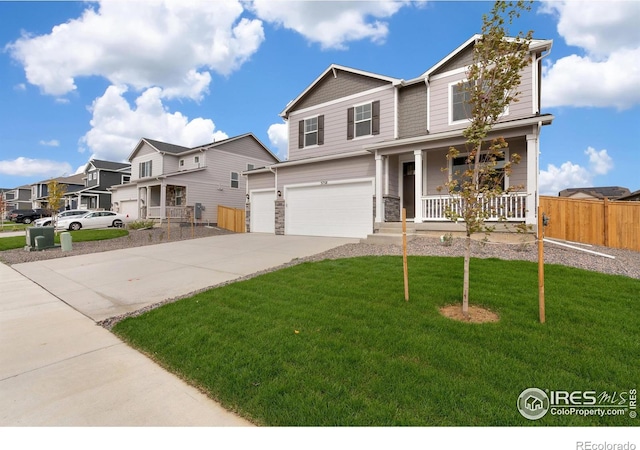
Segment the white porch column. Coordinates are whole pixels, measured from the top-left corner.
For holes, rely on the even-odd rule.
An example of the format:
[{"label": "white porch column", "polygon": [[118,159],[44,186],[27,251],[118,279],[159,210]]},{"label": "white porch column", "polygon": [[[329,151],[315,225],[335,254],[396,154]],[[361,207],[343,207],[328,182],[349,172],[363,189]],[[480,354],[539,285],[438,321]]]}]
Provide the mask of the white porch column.
[{"label": "white porch column", "polygon": [[376,204],[375,223],[382,223],[384,218],[383,203],[383,156],[376,152],[375,159],[375,198]]},{"label": "white porch column", "polygon": [[527,146],[527,180],[526,189],[527,191],[525,224],[534,226],[537,224],[538,186],[539,143],[539,134],[526,134]]},{"label": "white porch column", "polygon": [[423,183],[422,176],[422,150],[414,150],[415,166],[415,170],[414,175],[415,183],[415,214],[414,223],[421,223],[423,214],[422,211],[422,187]]},{"label": "white porch column", "polygon": [[166,189],[165,185],[164,180],[161,181],[160,190],[160,211],[161,221],[167,219],[166,208]]}]

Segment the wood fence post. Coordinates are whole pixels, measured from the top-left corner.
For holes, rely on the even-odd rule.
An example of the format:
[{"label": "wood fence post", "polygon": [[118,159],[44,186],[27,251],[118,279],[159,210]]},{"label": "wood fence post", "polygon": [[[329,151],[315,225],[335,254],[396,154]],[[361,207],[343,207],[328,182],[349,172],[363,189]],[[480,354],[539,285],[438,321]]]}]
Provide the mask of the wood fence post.
[{"label": "wood fence post", "polygon": [[609,202],[607,197],[604,197],[603,210],[603,220],[604,246],[607,247],[609,246],[608,215]]}]

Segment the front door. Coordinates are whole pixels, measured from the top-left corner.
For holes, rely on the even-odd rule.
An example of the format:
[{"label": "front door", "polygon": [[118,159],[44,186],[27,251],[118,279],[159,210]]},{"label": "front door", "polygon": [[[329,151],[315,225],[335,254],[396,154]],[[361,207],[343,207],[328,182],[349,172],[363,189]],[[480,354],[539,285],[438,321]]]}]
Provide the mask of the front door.
[{"label": "front door", "polygon": [[406,218],[415,218],[415,162],[403,162],[403,206],[406,210]]}]

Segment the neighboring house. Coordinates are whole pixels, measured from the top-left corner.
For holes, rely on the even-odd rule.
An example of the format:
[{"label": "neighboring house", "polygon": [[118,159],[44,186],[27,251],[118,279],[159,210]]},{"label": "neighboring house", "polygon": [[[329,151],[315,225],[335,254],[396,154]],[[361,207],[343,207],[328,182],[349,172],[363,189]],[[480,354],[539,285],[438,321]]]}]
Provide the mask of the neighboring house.
[{"label": "neighboring house", "polygon": [[68,191],[65,195],[65,204],[71,209],[112,210],[112,193],[108,189],[115,185],[121,185],[130,181],[131,173],[131,165],[127,163],[122,163],[92,159],[86,164],[83,175],[84,186],[81,189]]},{"label": "neighboring house", "polygon": [[128,158],[131,164],[131,182],[111,188],[112,194],[113,210],[126,214],[135,219],[149,219],[187,221],[192,218],[199,223],[217,224],[217,205],[243,209],[247,194],[246,187],[246,179],[241,175],[244,171],[273,164],[279,161],[252,133],[248,133],[198,147],[189,148],[144,138],[140,141]]},{"label": "neighboring house", "polygon": [[627,195],[622,196],[617,199],[619,201],[640,201],[640,190],[637,190]]},{"label": "neighboring house", "polygon": [[31,187],[28,185],[22,185],[24,186],[17,187],[13,189],[5,189],[2,194],[5,202],[6,211],[10,211],[12,209],[28,209],[32,208],[31,195]]},{"label": "neighboring house", "polygon": [[601,200],[605,198],[609,200],[616,200],[627,195],[631,194],[630,190],[627,188],[616,186],[610,186],[606,187],[594,187],[572,188],[565,189],[559,192],[559,197],[578,199]]},{"label": "neighboring house", "polygon": [[[247,207],[248,229],[253,232],[300,235],[366,237],[385,222],[398,222],[403,207],[417,230],[464,230],[461,225],[451,223],[444,215],[446,207],[451,204],[451,197],[438,190],[464,161],[465,154],[448,162],[446,155],[451,145],[464,152],[465,139],[462,134],[469,122],[465,115],[464,96],[458,85],[465,80],[467,67],[471,63],[473,46],[481,36],[475,35],[419,77],[408,81],[332,64],[296,98],[287,105],[281,116],[288,124],[289,160],[248,172],[249,200]],[[505,186],[523,186],[519,192],[501,197],[497,206],[510,215],[509,220],[535,226],[538,191],[537,178],[541,126],[550,124],[555,117],[540,112],[541,58],[552,48],[551,40],[534,40],[530,45],[532,64],[522,72],[519,101],[509,107],[488,138],[503,136],[510,145],[504,157],[515,151],[522,159],[505,180]]]},{"label": "neighboring house", "polygon": [[[31,184],[31,203],[30,208],[40,208],[47,209],[49,205],[48,192],[48,183],[53,180],[65,185],[67,193],[73,192],[83,188],[84,184],[83,178],[84,174],[81,173],[70,176],[53,178],[53,179],[46,180]],[[66,202],[64,206],[70,206],[71,210],[77,207],[73,205],[67,205]]]}]

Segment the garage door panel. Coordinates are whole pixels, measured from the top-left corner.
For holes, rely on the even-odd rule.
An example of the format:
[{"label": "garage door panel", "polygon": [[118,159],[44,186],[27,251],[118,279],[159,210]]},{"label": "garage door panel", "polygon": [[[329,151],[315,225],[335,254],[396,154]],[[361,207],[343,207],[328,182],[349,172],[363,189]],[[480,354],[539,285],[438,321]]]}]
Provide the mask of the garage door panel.
[{"label": "garage door panel", "polygon": [[333,184],[297,187],[287,188],[287,209],[285,214],[286,228],[286,233],[294,235],[309,235],[339,237],[365,237],[372,232],[373,224],[373,207],[372,184],[369,180],[364,182],[337,183]]},{"label": "garage door panel", "polygon": [[253,232],[275,233],[275,210],[274,191],[262,191],[260,192],[251,192],[250,195],[251,200],[250,221],[250,231]]}]

